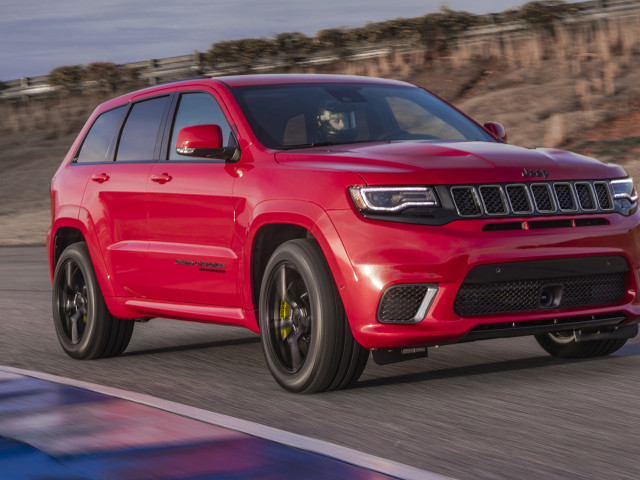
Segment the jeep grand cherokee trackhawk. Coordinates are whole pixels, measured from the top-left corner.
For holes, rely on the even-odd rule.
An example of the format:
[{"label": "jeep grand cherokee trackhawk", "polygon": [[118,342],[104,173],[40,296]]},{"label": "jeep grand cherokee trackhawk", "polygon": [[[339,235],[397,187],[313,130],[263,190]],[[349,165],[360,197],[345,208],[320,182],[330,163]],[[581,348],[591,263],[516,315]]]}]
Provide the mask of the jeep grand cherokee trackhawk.
[{"label": "jeep grand cherokee trackhawk", "polygon": [[403,82],[348,76],[271,75],[192,79],[133,92],[102,104],[93,112],[52,180],[52,224],[48,237],[55,327],[63,350],[76,359],[116,356],[127,348],[135,321],[161,317],[242,326],[260,333],[267,365],[278,383],[292,392],[314,392],[342,388],[358,380],[371,351],[376,362],[385,363],[426,355],[427,346],[531,334],[552,355],[572,358],[611,354],[637,334],[640,312],[639,285],[639,215],[633,182],[621,167],[560,150],[520,148],[506,144],[503,126],[490,121],[482,126],[426,90]]}]

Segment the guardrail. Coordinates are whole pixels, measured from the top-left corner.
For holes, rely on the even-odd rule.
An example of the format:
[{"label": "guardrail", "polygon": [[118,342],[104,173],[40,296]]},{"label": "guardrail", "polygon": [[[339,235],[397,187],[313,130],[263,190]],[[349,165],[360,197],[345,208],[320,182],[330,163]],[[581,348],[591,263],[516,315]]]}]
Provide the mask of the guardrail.
[{"label": "guardrail", "polygon": [[[214,76],[234,74],[247,72],[247,66],[240,64],[226,64],[213,69],[204,69],[202,60],[203,54],[197,51],[186,55],[121,64],[120,68],[137,70],[139,78],[144,80],[150,85],[200,75]],[[567,18],[566,22],[571,24],[592,21],[603,17],[614,18],[635,15],[640,15],[640,2],[636,0],[591,0],[573,4],[579,9],[579,15]],[[48,75],[33,77],[25,77],[4,82],[4,88],[0,93],[0,98],[8,99],[28,98],[57,91],[58,87],[48,84]],[[250,72],[261,73],[277,70],[292,65],[304,67],[327,64],[337,61],[338,57],[330,51],[291,61],[276,59],[268,63],[259,62],[249,67]],[[355,61],[388,55],[392,50],[415,50],[416,46],[403,42],[394,42],[383,46],[377,45],[360,47],[342,61]],[[517,32],[530,28],[523,22],[488,25],[469,29],[460,39],[475,40],[500,33]]]}]

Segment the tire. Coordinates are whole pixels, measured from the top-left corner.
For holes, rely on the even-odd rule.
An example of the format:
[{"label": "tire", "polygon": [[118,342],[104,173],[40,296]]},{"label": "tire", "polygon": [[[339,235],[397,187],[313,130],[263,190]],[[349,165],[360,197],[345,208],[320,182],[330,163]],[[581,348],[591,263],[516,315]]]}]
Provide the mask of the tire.
[{"label": "tire", "polygon": [[292,392],[311,393],[344,388],[356,382],[364,369],[370,352],[358,344],[354,339],[332,276],[323,255],[316,242],[305,239],[296,239],[284,243],[277,248],[268,262],[261,286],[259,305],[259,319],[262,345],[267,365],[276,381],[285,389]]},{"label": "tire", "polygon": [[53,315],[56,332],[63,350],[70,356],[77,359],[93,359],[120,355],[127,348],[133,332],[134,322],[119,319],[112,316],[107,308],[96,277],[86,243],[75,243],[65,249],[58,260],[54,273],[53,284]]},{"label": "tire", "polygon": [[596,340],[591,340],[577,343],[574,331],[562,331],[538,335],[534,336],[542,348],[550,354],[557,357],[569,359],[576,358],[584,358],[600,356],[605,356],[615,352],[624,346],[628,339],[624,338],[620,338]]}]

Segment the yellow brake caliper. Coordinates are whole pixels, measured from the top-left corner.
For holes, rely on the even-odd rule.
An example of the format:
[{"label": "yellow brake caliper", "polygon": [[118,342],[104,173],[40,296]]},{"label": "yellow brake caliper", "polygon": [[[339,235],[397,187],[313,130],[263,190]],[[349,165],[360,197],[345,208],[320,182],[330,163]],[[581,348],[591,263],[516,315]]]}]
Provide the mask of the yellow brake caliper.
[{"label": "yellow brake caliper", "polygon": [[[285,300],[281,300],[280,309],[280,320],[282,321],[290,317],[290,306]],[[292,327],[289,325],[280,328],[280,333],[282,340],[285,340],[292,330]]]}]

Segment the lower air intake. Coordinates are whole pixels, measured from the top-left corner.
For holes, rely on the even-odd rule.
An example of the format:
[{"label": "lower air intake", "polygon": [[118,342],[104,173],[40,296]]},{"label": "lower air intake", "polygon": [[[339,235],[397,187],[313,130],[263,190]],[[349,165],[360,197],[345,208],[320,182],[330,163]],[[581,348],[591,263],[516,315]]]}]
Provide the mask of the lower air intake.
[{"label": "lower air intake", "polygon": [[[625,294],[626,288],[626,273],[611,273],[607,274],[589,275],[576,277],[511,281],[507,282],[462,285],[454,302],[454,312],[463,317],[521,312],[533,312],[551,308],[566,308],[601,305],[619,302]],[[553,302],[547,298],[551,295],[558,297]]]},{"label": "lower air intake", "polygon": [[381,323],[397,323],[402,324],[419,322],[425,315],[429,305],[437,290],[437,285],[421,284],[413,284],[409,285],[398,285],[392,286],[385,291],[380,302],[377,315],[378,319]]}]

